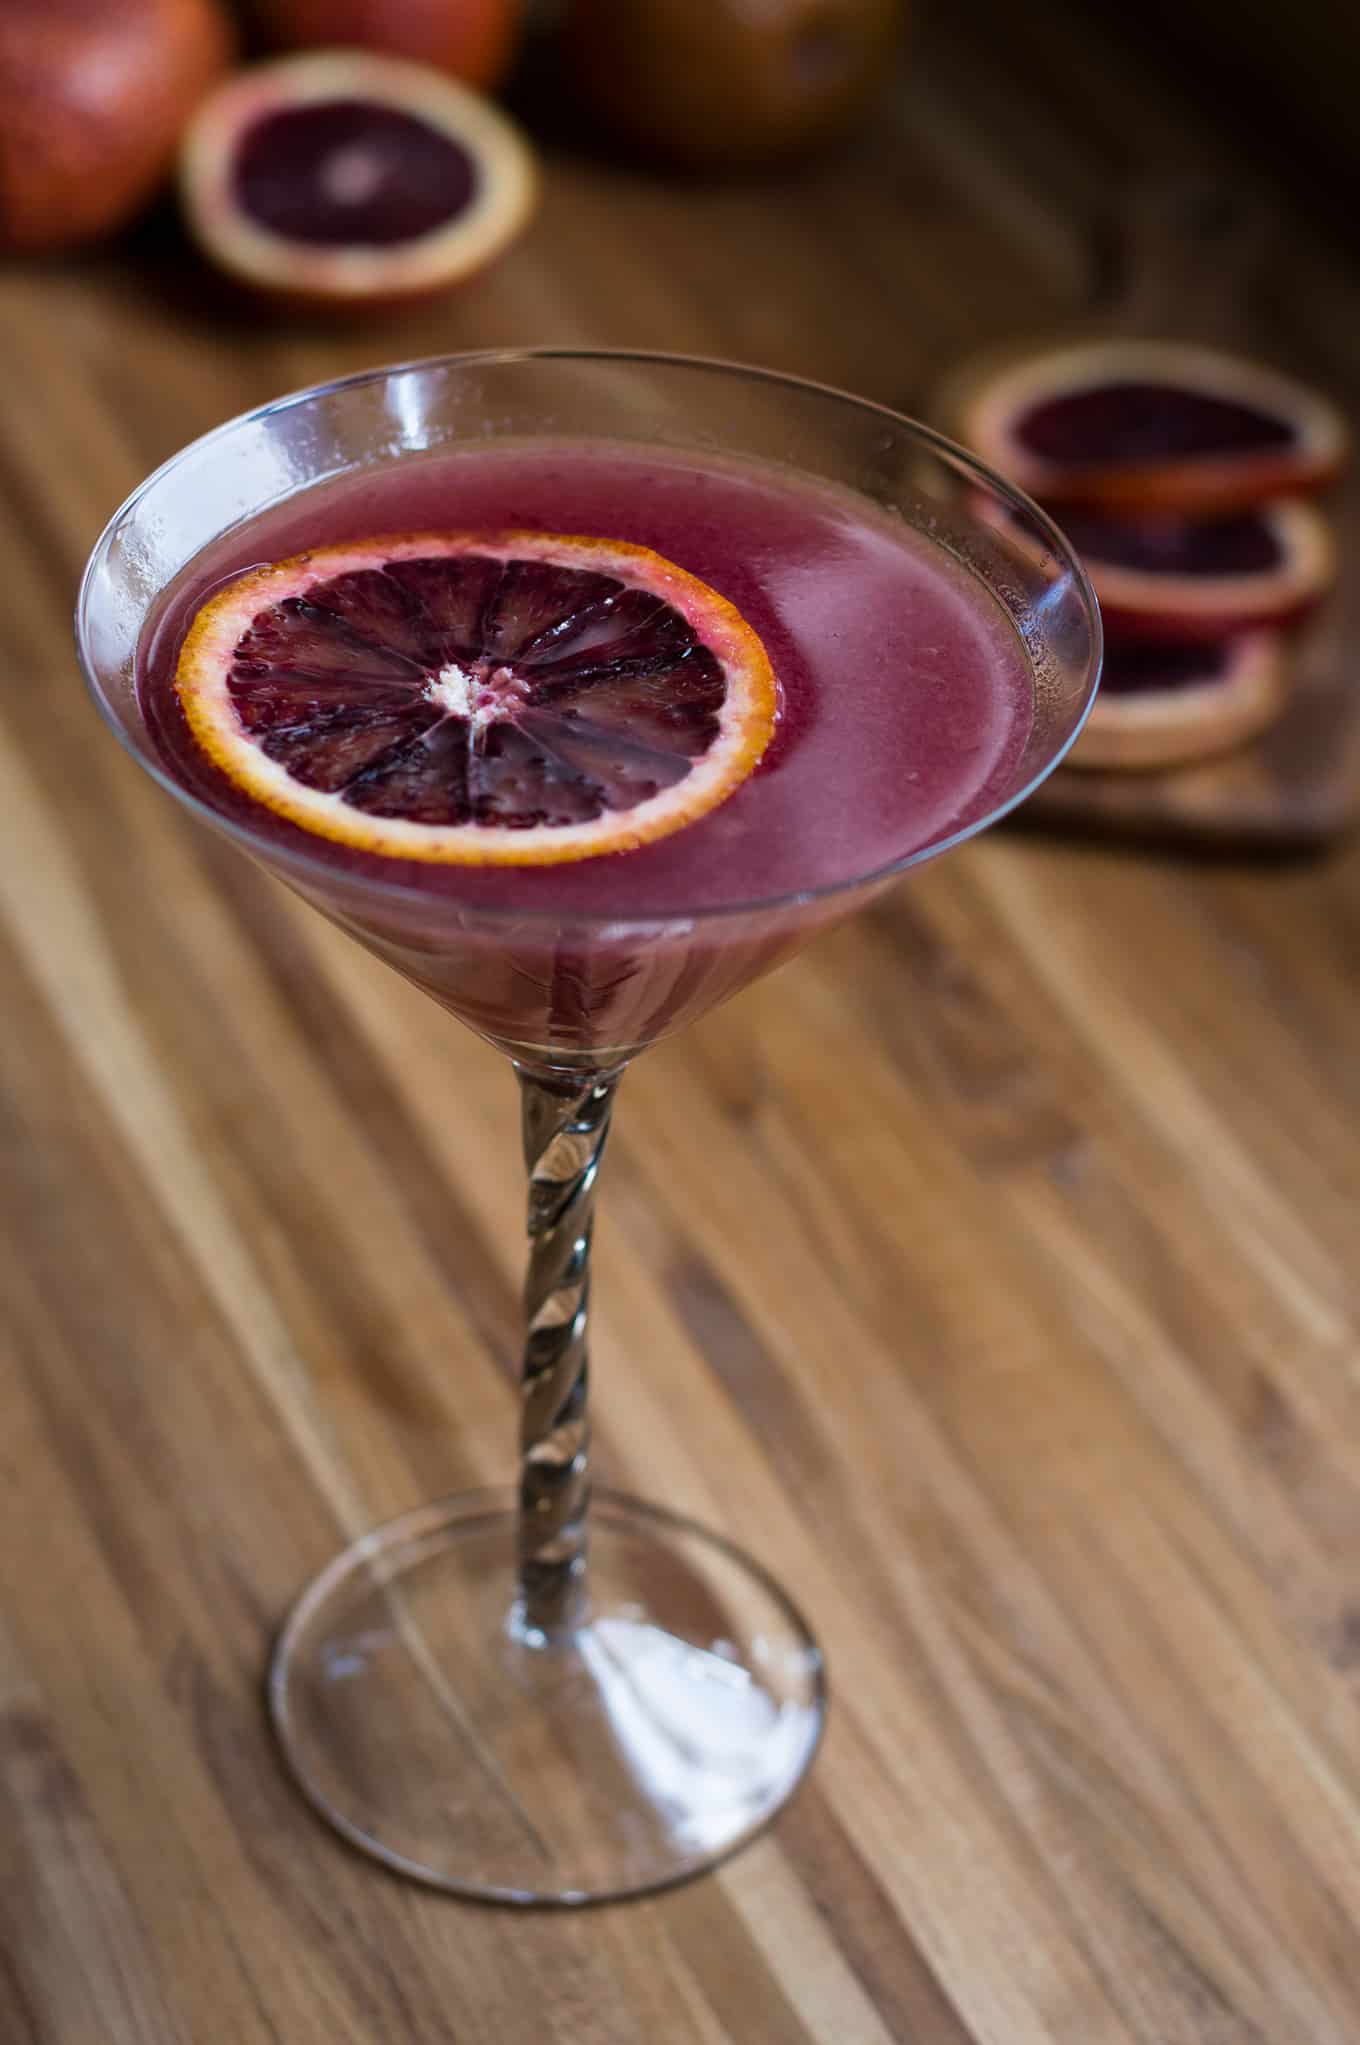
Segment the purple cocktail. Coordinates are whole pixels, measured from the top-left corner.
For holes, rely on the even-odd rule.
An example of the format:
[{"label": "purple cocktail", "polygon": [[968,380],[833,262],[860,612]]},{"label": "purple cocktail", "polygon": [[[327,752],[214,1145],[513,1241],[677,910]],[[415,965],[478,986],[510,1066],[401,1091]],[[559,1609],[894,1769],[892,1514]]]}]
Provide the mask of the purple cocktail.
[{"label": "purple cocktail", "polygon": [[[455,1893],[510,1903],[572,1904],[653,1890],[711,1867],[774,1816],[805,1773],[823,1726],[826,1687],[817,1642],[787,1592],[721,1535],[631,1498],[590,1491],[587,1343],[593,1197],[616,1087],[630,1058],[752,980],[913,867],[994,822],[1044,778],[1076,737],[1096,687],[1101,635],[1093,595],[1068,546],[1043,515],[960,450],[882,408],[774,375],[679,359],[529,350],[384,369],[299,395],[229,424],[169,462],[118,512],[94,552],[81,593],[78,639],[91,689],[116,733],[163,789],[511,1056],[521,1084],[530,1246],[516,1491],[455,1495],[356,1540],[304,1591],[277,1640],[268,1683],[273,1723],[299,1787],[348,1840],[406,1875]],[[583,537],[612,547],[623,580],[573,584]],[[557,615],[544,596],[569,585],[586,596]],[[627,838],[630,815],[665,825]]]}]

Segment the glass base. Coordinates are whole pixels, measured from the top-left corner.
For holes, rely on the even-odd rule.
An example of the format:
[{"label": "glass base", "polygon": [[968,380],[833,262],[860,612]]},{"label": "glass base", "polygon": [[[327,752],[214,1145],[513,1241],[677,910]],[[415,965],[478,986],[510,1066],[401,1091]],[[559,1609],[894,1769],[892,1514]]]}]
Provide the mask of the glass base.
[{"label": "glass base", "polygon": [[725,1540],[667,1512],[618,1495],[596,1493],[591,1516],[588,1620],[561,1641],[531,1637],[507,1609],[515,1569],[516,1515],[510,1493],[474,1492],[413,1511],[360,1538],[309,1585],[284,1626],[271,1663],[268,1703],[283,1752],[303,1794],[350,1843],[409,1877],[468,1898],[521,1905],[578,1905],[652,1892],[703,1872],[743,1845],[779,1811],[805,1773],[822,1731],[826,1699],[821,1653],[798,1612],[772,1579]]}]

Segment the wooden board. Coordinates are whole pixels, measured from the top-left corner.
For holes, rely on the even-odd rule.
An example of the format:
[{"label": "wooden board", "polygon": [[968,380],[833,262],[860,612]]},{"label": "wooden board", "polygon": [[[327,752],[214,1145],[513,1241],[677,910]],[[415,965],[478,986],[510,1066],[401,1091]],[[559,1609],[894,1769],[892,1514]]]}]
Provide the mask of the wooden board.
[{"label": "wooden board", "polygon": [[[168,240],[0,275],[0,974],[0,2040],[11,2045],[1325,2045],[1360,2037],[1360,1320],[1358,849],[1278,870],[1120,856],[999,834],[939,864],[628,1075],[602,1189],[595,1345],[602,1475],[723,1527],[794,1587],[823,1635],[834,1675],[831,1731],[808,1788],[774,1831],[715,1877],[641,1906],[532,1918],[458,1906],[389,1878],[339,1848],[282,1780],[259,1710],[266,1643],[295,1592],[353,1526],[506,1471],[514,1431],[521,1184],[511,1080],[489,1051],[178,813],[114,747],[83,699],[70,657],[70,599],[84,554],[117,498],[178,444],[251,401],[384,358],[521,339],[668,346],[767,360],[889,399],[925,389],[962,350],[1069,315],[1087,291],[1088,219],[1148,155],[1215,148],[1203,117],[1083,12],[935,9],[894,112],[842,160],[753,187],[674,187],[558,152],[534,233],[477,291],[377,332],[224,325]],[[1301,226],[1271,319],[1271,347],[1323,381],[1344,381],[1360,324],[1346,267]]]}]

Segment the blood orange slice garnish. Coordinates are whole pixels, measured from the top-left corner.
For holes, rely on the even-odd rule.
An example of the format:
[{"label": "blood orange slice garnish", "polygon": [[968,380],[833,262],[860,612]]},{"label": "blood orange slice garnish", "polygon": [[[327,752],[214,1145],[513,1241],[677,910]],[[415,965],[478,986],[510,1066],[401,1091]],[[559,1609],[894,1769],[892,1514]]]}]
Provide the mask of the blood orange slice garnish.
[{"label": "blood orange slice garnish", "polygon": [[753,771],[771,737],[778,713],[778,685],[760,639],[732,605],[708,586],[650,550],[619,541],[528,532],[384,536],[322,549],[248,572],[215,594],[196,615],[179,656],[175,685],[193,736],[225,776],[252,799],[303,828],[370,854],[462,864],[545,864],[631,849],[678,830],[716,807]]}]

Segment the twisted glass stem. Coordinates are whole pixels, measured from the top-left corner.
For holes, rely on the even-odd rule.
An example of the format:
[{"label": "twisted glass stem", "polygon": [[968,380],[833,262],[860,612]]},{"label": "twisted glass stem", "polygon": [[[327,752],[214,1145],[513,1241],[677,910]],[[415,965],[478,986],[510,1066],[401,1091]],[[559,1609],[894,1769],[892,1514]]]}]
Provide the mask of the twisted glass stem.
[{"label": "twisted glass stem", "polygon": [[528,1210],[529,1262],[524,1294],[526,1334],[522,1389],[518,1626],[526,1636],[544,1640],[579,1626],[586,1613],[586,1542],[590,1488],[587,1336],[595,1185],[604,1150],[619,1073],[546,1075],[517,1068],[521,1085],[524,1152],[529,1175]]}]

